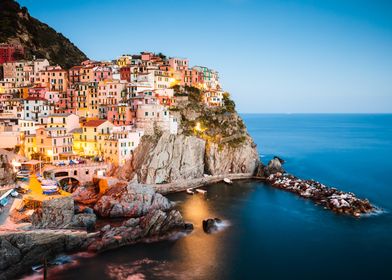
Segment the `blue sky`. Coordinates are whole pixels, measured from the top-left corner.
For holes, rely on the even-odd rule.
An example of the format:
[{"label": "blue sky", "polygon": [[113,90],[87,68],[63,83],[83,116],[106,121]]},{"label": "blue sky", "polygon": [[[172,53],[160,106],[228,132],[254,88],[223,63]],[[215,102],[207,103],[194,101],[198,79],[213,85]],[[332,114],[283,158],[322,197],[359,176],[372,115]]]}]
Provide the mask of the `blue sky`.
[{"label": "blue sky", "polygon": [[192,65],[205,65],[219,71],[223,88],[231,93],[241,113],[373,113],[392,112],[392,1],[362,0],[351,1],[343,0],[278,0],[274,1],[238,0],[199,0],[195,1],[177,0],[156,1],[138,0],[83,1],[61,0],[20,0],[20,4],[27,7],[32,15],[64,34],[92,59],[112,59],[124,53],[135,53],[145,50],[165,53],[169,56],[189,57]]}]

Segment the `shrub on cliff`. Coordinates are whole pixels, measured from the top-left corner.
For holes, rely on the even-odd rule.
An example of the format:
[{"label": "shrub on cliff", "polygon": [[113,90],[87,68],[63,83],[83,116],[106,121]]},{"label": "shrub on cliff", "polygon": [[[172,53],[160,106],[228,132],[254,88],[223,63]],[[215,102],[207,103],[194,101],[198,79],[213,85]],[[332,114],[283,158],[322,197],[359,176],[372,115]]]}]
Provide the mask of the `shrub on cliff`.
[{"label": "shrub on cliff", "polygon": [[223,95],[223,100],[224,106],[227,112],[234,113],[235,111],[235,103],[234,101],[230,99],[230,94],[226,92]]}]

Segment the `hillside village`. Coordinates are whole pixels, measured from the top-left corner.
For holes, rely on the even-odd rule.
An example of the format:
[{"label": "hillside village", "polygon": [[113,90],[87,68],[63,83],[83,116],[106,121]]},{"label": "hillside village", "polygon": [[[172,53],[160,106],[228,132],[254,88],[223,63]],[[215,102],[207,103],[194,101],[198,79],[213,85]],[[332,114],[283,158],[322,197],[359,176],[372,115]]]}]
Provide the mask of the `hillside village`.
[{"label": "hillside village", "polygon": [[[127,161],[140,142],[143,135],[152,135],[158,130],[177,135],[179,128],[179,119],[176,113],[177,105],[187,99],[190,92],[199,95],[200,100],[209,108],[223,107],[225,95],[220,86],[218,72],[203,66],[190,66],[189,60],[185,58],[172,57],[146,52],[134,55],[124,55],[112,61],[97,61],[87,60],[69,69],[64,69],[58,65],[52,65],[45,59],[20,60],[15,58],[23,56],[23,47],[10,44],[0,44],[0,148],[12,149],[29,160],[38,160],[54,164],[85,159],[101,161],[121,166]],[[196,124],[196,130],[200,128],[200,124]]]}]

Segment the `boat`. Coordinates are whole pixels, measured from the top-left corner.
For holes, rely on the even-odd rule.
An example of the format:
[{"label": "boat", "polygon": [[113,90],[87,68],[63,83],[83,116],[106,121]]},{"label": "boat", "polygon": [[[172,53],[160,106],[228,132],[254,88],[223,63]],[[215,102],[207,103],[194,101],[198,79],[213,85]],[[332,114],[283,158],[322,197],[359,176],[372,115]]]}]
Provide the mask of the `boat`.
[{"label": "boat", "polygon": [[28,179],[30,175],[30,171],[26,170],[22,170],[18,172],[16,177],[18,178],[16,179],[20,179],[23,180]]},{"label": "boat", "polygon": [[228,178],[224,178],[223,181],[228,184],[232,184],[233,183],[232,180],[231,180]]},{"label": "boat", "polygon": [[190,195],[193,195],[194,194],[194,190],[193,192],[192,188],[188,188],[187,190],[186,188],[186,193]]},{"label": "boat", "polygon": [[208,192],[206,190],[200,189],[196,189],[196,192],[203,194],[206,194]]},{"label": "boat", "polygon": [[59,190],[57,182],[53,180],[43,179],[41,182],[42,185],[41,186],[43,193],[44,194],[51,195],[49,194],[54,194],[58,193],[58,189]]}]

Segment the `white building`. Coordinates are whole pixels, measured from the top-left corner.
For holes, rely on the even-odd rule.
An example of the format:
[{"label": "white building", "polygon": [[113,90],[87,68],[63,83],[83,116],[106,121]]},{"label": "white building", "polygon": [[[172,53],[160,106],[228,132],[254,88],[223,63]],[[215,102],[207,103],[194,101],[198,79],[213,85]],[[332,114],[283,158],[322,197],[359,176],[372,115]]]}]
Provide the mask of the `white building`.
[{"label": "white building", "polygon": [[54,113],[54,106],[49,104],[49,102],[45,99],[37,97],[29,97],[25,99],[24,98],[23,111],[24,109],[24,114],[23,118],[26,120],[33,120],[41,124],[44,124],[44,119],[49,115]]}]

